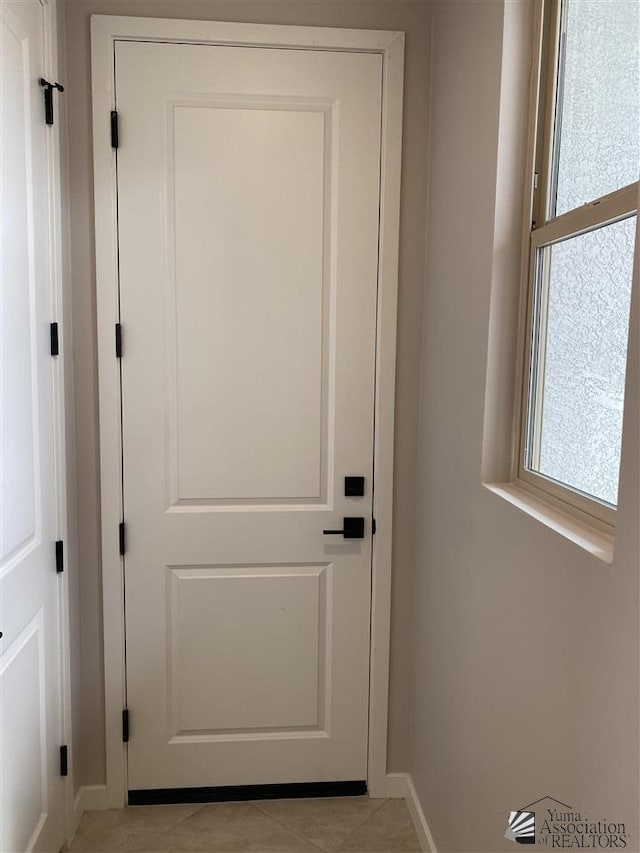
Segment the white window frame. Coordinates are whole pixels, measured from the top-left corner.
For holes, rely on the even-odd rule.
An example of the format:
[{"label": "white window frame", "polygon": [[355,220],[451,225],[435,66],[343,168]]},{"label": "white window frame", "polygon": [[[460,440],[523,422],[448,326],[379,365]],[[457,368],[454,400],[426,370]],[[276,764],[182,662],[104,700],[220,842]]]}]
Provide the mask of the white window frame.
[{"label": "white window frame", "polygon": [[[534,136],[532,148],[533,156],[528,175],[530,181],[527,199],[531,229],[524,237],[528,253],[527,262],[523,264],[523,300],[527,310],[520,341],[520,361],[522,368],[517,393],[513,480],[517,486],[590,527],[612,536],[615,529],[616,508],[533,471],[526,467],[528,424],[532,416],[528,403],[532,398],[535,406],[540,406],[542,375],[532,376],[535,346],[533,340],[536,306],[539,286],[537,279],[537,254],[540,249],[637,214],[639,181],[557,216],[549,216],[553,190],[553,152],[558,59],[562,6],[561,0],[541,0],[538,10],[540,17],[536,31],[535,67],[537,71],[531,128]],[[530,386],[538,382],[536,393],[532,395]],[[544,341],[544,333],[539,333],[536,340]],[[540,313],[543,323],[545,313],[542,309]]]}]

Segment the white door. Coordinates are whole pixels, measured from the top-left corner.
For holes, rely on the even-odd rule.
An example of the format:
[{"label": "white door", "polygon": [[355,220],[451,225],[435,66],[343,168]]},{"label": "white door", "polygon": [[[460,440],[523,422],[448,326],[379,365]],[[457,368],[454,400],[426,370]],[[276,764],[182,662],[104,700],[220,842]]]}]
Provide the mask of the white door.
[{"label": "white door", "polygon": [[[130,802],[144,802],[148,790],[366,780],[371,583],[373,433],[382,60],[378,54],[117,41],[115,61],[119,138],[117,165],[123,414],[127,703],[130,715],[128,762]],[[344,517],[364,519],[362,539],[341,536]],[[345,476],[364,476],[364,496],[345,496]]]},{"label": "white door", "polygon": [[63,840],[63,782],[60,776],[61,714],[60,636],[55,548],[57,525],[54,455],[53,372],[55,368],[50,349],[50,324],[52,315],[47,132],[40,78],[44,73],[44,6],[36,0],[0,3],[1,33],[0,84],[1,128],[1,278],[0,451],[1,455],[0,604],[1,785],[0,848],[4,852],[32,850],[58,850]]}]

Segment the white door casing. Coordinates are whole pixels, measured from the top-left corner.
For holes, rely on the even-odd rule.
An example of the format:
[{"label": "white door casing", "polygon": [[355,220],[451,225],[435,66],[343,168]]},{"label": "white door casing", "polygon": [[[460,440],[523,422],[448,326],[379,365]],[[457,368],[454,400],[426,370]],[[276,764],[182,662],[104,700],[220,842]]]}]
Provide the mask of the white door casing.
[{"label": "white door casing", "polygon": [[2,229],[0,390],[2,493],[1,497],[0,562],[1,611],[0,620],[1,772],[0,847],[3,851],[58,850],[64,840],[66,786],[60,774],[60,747],[64,741],[63,706],[69,698],[63,688],[66,635],[64,628],[66,585],[56,570],[55,541],[64,534],[64,452],[61,442],[61,359],[52,358],[50,348],[50,322],[59,317],[60,297],[58,288],[56,215],[58,203],[57,140],[44,121],[43,95],[39,80],[51,67],[52,9],[37,0],[30,2],[3,2],[0,11],[2,31],[1,62],[1,225]]},{"label": "white door casing", "polygon": [[[114,157],[96,133],[108,131],[108,114],[97,120],[98,104],[116,107],[113,73],[100,61],[115,55],[121,146],[118,153],[125,482],[128,699],[131,715],[129,789],[368,777],[371,792],[381,794],[385,768],[390,532],[391,458],[380,463],[380,450],[392,450],[399,144],[402,38],[399,34],[94,18],[94,94],[99,312],[111,319],[110,330],[100,329],[103,490],[103,520],[119,520],[118,477],[104,463],[118,458],[117,410],[105,410],[103,401],[117,402],[117,375],[113,369],[115,210]],[[117,752],[122,694],[122,642],[112,630],[106,648],[109,795],[114,806],[123,798],[124,762]],[[111,626],[121,606],[121,578],[110,537],[105,530],[105,616]],[[349,514],[367,517],[366,539],[355,544],[321,534]],[[341,496],[344,474],[365,474],[368,493],[355,503]],[[379,538],[375,541],[371,598],[371,486],[374,449]],[[189,29],[201,44],[120,44],[163,32],[185,42]],[[232,667],[218,640],[225,635],[243,650]],[[368,439],[354,439],[344,427],[369,418]],[[261,44],[334,47],[338,50],[259,50]],[[244,253],[233,233],[245,233],[264,254]],[[161,708],[151,725],[143,703],[152,693]],[[368,676],[369,606],[373,612],[371,682]],[[163,649],[160,666],[144,665],[156,643]],[[204,650],[198,638],[211,615],[216,617]],[[352,240],[336,240],[336,211]],[[201,689],[213,677],[234,690]],[[350,131],[348,110],[364,94]],[[160,584],[149,584],[153,563],[160,567]],[[223,285],[225,278],[241,283],[242,295]],[[368,100],[362,86],[367,77],[377,94]],[[146,627],[130,614],[146,606]],[[376,445],[371,434],[375,376]],[[211,47],[208,43],[250,44],[251,48]],[[378,174],[382,174],[378,233]],[[353,348],[350,337],[370,344]]]}]

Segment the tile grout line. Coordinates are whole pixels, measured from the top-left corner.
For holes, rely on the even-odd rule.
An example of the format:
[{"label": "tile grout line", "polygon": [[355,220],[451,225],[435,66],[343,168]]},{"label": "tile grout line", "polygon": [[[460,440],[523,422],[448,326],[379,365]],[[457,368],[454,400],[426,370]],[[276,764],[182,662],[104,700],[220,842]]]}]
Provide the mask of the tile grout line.
[{"label": "tile grout line", "polygon": [[386,804],[389,800],[389,798],[380,798],[380,802],[373,812],[366,817],[351,830],[347,834],[341,841],[340,844],[342,845],[355,831],[359,829],[377,814]]},{"label": "tile grout line", "polygon": [[342,841],[344,842],[350,835],[362,826],[369,820],[375,816],[386,804],[389,800],[389,798],[380,798],[379,803],[376,808],[359,823],[351,830],[349,832]]},{"label": "tile grout line", "polygon": [[368,817],[355,827],[342,839],[338,848],[334,853],[337,853],[344,844],[356,831],[360,829],[376,815],[380,812],[385,805],[390,802],[390,798],[383,798],[381,803]]},{"label": "tile grout line", "polygon": [[[161,831],[156,830],[151,832],[151,836],[149,840],[152,841],[169,831],[194,815],[202,808],[204,804],[186,804],[197,806],[193,812],[179,819],[176,823],[166,827]],[[81,828],[82,820],[81,819],[71,845],[72,847],[78,837],[80,837],[85,841],[90,844],[94,843],[90,837],[82,832]],[[115,810],[123,814],[129,808],[146,808],[144,807],[133,807],[125,806],[124,808]],[[86,814],[91,812],[85,812]]]},{"label": "tile grout line", "polygon": [[176,823],[153,835],[142,845],[145,846],[154,842],[186,821],[203,809],[205,805],[212,805],[210,804],[204,804],[191,804],[193,805],[197,805],[197,808],[192,812],[184,817],[179,819]]},{"label": "tile grout line", "polygon": [[284,821],[270,814],[260,807],[259,801],[248,801],[250,805],[254,806],[261,814],[272,820],[299,838],[307,844],[311,844],[315,848],[322,853],[327,853],[326,848],[321,847],[303,835]]},{"label": "tile grout line", "polygon": [[[295,834],[325,853],[334,853],[334,850],[328,850],[325,847],[321,847],[296,830],[283,820],[274,817],[259,806],[259,801],[251,801],[262,813],[276,820],[288,829],[292,830]],[[346,836],[340,841],[340,845],[358,829],[364,825],[367,821],[380,811],[383,806],[388,802],[388,798],[381,798],[380,803],[374,810],[348,832]],[[315,799],[327,799],[325,798],[312,798]]]}]

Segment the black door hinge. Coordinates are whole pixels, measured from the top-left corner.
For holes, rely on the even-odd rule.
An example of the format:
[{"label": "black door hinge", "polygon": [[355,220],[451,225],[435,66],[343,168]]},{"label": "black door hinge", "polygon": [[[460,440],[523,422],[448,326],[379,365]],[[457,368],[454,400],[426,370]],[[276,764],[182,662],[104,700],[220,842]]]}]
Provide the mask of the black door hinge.
[{"label": "black door hinge", "polygon": [[63,540],[57,540],[55,543],[55,553],[56,573],[62,573],[64,570],[64,545]]},{"label": "black door hinge", "polygon": [[117,111],[113,110],[110,115],[111,141],[111,147],[118,150],[119,144],[119,136],[118,119],[118,115]]},{"label": "black door hinge", "polygon": [[68,749],[67,745],[60,746],[60,776],[64,777],[68,777]]},{"label": "black door hinge", "polygon": [[122,738],[124,743],[129,743],[129,713],[128,709],[124,709],[122,713]]},{"label": "black door hinge", "polygon": [[125,556],[125,524],[123,520],[119,525],[119,550],[120,556]]},{"label": "black door hinge", "polygon": [[59,356],[59,328],[57,322],[50,323],[50,350],[51,356]]},{"label": "black door hinge", "polygon": [[56,89],[60,92],[64,92],[64,87],[57,82],[55,83],[51,83],[44,78],[40,78],[40,84],[44,90],[45,118],[45,123],[48,125],[54,125],[53,98],[53,90]]},{"label": "black door hinge", "polygon": [[120,323],[115,323],[115,345],[116,357],[120,358],[122,355],[122,328]]},{"label": "black door hinge", "polygon": [[377,526],[376,523],[376,519],[374,518],[372,518],[372,535],[375,535]]}]

